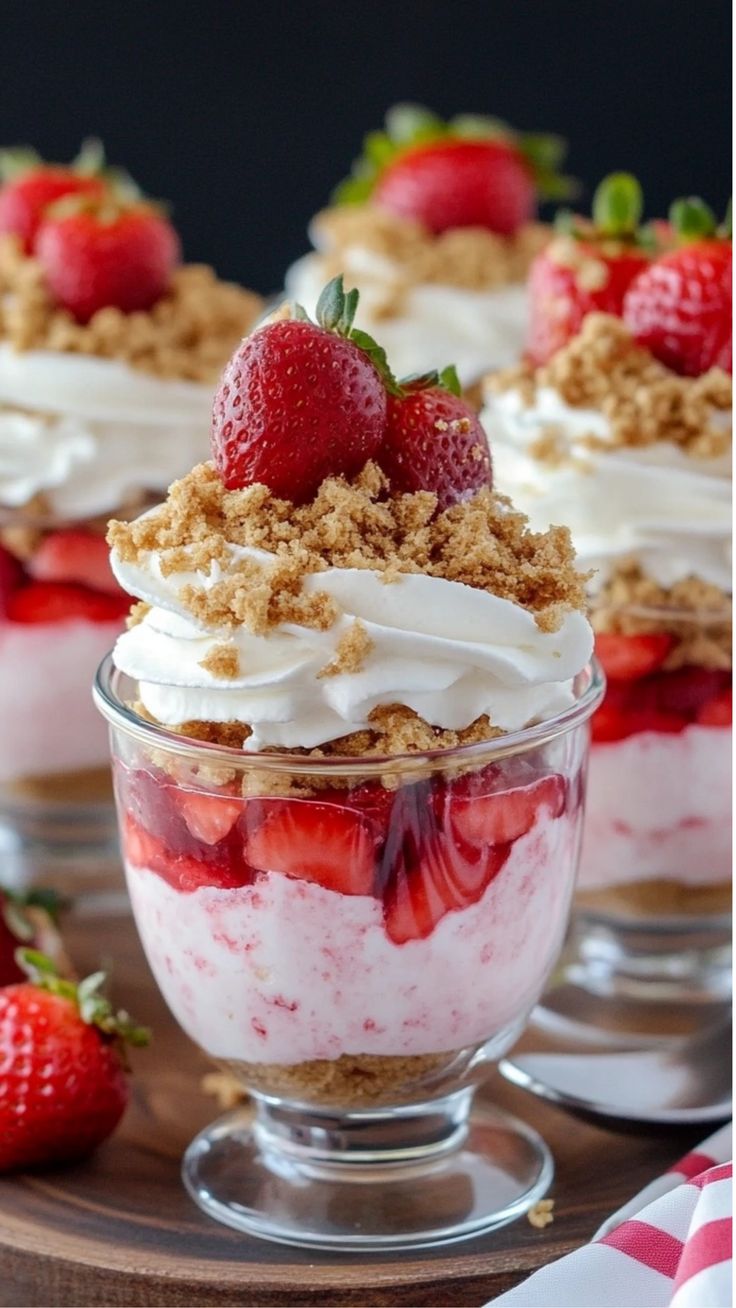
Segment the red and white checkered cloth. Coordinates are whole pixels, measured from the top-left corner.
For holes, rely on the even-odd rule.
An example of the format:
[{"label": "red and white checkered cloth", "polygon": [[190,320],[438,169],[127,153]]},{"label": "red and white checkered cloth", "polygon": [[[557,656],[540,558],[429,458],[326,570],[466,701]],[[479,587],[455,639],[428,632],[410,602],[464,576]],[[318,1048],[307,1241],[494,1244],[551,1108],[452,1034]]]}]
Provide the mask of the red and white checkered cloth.
[{"label": "red and white checkered cloth", "polygon": [[514,1305],[518,1308],[729,1308],[732,1303],[732,1195],[731,1128],[727,1125],[682,1159],[670,1171],[650,1184],[603,1225],[591,1243],[538,1271],[520,1285],[491,1302],[495,1305]]}]

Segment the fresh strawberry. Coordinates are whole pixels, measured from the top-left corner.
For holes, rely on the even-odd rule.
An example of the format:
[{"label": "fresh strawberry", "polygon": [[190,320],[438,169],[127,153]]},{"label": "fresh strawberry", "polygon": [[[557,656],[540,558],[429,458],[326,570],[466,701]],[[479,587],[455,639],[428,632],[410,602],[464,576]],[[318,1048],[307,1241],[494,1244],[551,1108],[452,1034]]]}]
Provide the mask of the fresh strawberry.
[{"label": "fresh strawberry", "polygon": [[445,806],[452,829],[462,840],[473,846],[499,845],[516,840],[532,828],[541,809],[546,808],[553,819],[561,814],[565,805],[565,784],[563,778],[556,774],[546,776],[527,786],[464,797],[451,792]]},{"label": "fresh strawberry", "polygon": [[33,151],[22,149],[0,151],[0,177],[4,183],[0,186],[0,234],[9,233],[18,237],[26,253],[31,253],[37,230],[47,209],[58,200],[70,195],[81,195],[98,198],[104,194],[108,183],[99,170],[103,161],[98,143],[92,141],[83,147],[78,160],[67,166],[47,164]]},{"label": "fresh strawberry", "polygon": [[174,801],[185,822],[188,829],[195,838],[209,845],[215,845],[227,837],[244,811],[244,802],[232,797],[207,794],[201,792],[178,789],[172,791]]},{"label": "fresh strawberry", "polygon": [[11,621],[28,624],[53,623],[75,620],[84,620],[96,623],[111,622],[122,618],[129,609],[130,601],[121,591],[118,595],[103,594],[75,584],[59,582],[35,581],[12,594],[7,606],[7,615]]},{"label": "fresh strawberry", "polygon": [[672,647],[673,638],[665,633],[629,634],[613,633],[597,633],[595,641],[595,651],[610,681],[630,681],[644,677],[661,667]]},{"label": "fresh strawberry", "polygon": [[530,272],[528,293],[530,318],[527,346],[528,357],[536,365],[542,365],[578,333],[586,316],[595,311],[621,316],[625,292],[634,279],[651,262],[651,253],[639,228],[643,205],[641,189],[636,179],[628,174],[618,173],[609,176],[600,183],[593,198],[593,220],[589,221],[566,214],[558,219],[559,233],[533,262]]},{"label": "fresh strawberry", "polygon": [[696,722],[701,725],[716,727],[728,727],[732,725],[732,691],[729,689],[700,707],[696,715]]},{"label": "fresh strawberry", "polygon": [[413,855],[404,853],[395,866],[384,891],[384,918],[387,935],[396,944],[429,936],[441,920],[451,911],[465,908],[479,900],[488,886],[505,864],[510,848],[508,844],[482,849],[466,849],[454,838],[438,833],[422,843]]},{"label": "fresh strawberry", "polygon": [[34,252],[42,267],[49,288],[56,302],[84,324],[100,309],[111,305],[127,313],[148,309],[160,299],[169,286],[172,273],[181,258],[180,240],[168,219],[153,207],[142,203],[124,203],[107,196],[100,201],[72,199],[62,201],[46,214],[37,233]]},{"label": "fresh strawberry", "polygon": [[621,740],[645,732],[652,732],[662,734],[677,734],[684,729],[686,722],[678,715],[654,709],[619,708],[615,703],[610,703],[608,695],[603,703],[593,716],[591,727],[592,740],[596,743],[608,743]]},{"label": "fresh strawberry", "polygon": [[62,903],[53,891],[39,888],[25,892],[12,891],[7,888],[0,888],[0,988],[25,978],[26,974],[19,965],[16,958],[18,948],[23,945],[33,947],[52,957],[57,967],[67,975],[71,973],[71,966],[65,954],[57,925],[57,919]]},{"label": "fresh strawberry", "polygon": [[697,377],[714,366],[732,372],[732,240],[717,236],[714,215],[700,200],[675,201],[671,213],[672,223],[682,242],[681,247],[662,256],[638,276],[627,291],[623,309],[624,320],[635,339],[664,364],[679,374]]},{"label": "fresh strawberry", "polygon": [[138,1046],[148,1043],[149,1031],[134,1024],[125,1012],[115,1013],[100,991],[105,975],[98,973],[77,985],[59,977],[51,960],[35,950],[20,950],[21,964],[32,979],[0,989],[0,1063],[3,1079],[3,1093],[0,1097],[0,1171],[4,1172],[73,1161],[87,1156],[113,1132],[125,1109],[130,1095],[121,1051],[125,1042]]},{"label": "fresh strawberry", "polygon": [[201,888],[232,889],[252,883],[255,874],[240,850],[240,857],[234,857],[230,848],[208,850],[208,858],[178,851],[148,831],[128,815],[123,823],[123,850],[127,862],[136,867],[147,869],[157,874],[175,889],[184,893],[191,893]]},{"label": "fresh strawberry", "polygon": [[404,384],[401,394],[389,396],[386,432],[377,460],[387,475],[393,492],[431,491],[437,494],[439,511],[473,495],[479,488],[492,486],[491,459],[486,435],[476,412],[459,395],[459,384],[453,369],[446,369],[440,378],[436,374]]},{"label": "fresh strawberry", "polygon": [[341,276],[328,283],[317,304],[317,325],[303,315],[262,325],[246,338],[228,364],[215,396],[212,431],[212,455],[224,484],[231,490],[261,482],[276,495],[300,503],[310,498],[327,475],[353,475],[378,451],[385,425],[387,398],[382,374],[392,383],[383,351],[352,325],[358,300],[357,290],[344,293]]},{"label": "fresh strawberry", "polygon": [[363,156],[354,163],[352,176],[339,186],[334,196],[338,203],[360,203],[368,199],[402,217],[413,219],[435,234],[461,227],[482,227],[509,237],[535,214],[537,197],[559,199],[570,193],[570,182],[555,172],[565,154],[565,143],[555,136],[518,134],[498,120],[475,115],[461,115],[447,123],[419,105],[398,105],[387,112],[384,132],[370,132],[365,139]]},{"label": "fresh strawberry", "polygon": [[0,544],[0,620],[6,617],[13,594],[21,585],[23,581],[23,573],[20,563]]},{"label": "fresh strawberry", "polygon": [[266,872],[277,873],[315,883],[343,895],[369,895],[373,894],[376,869],[376,836],[370,826],[355,812],[325,803],[297,800],[273,800],[268,803],[265,820],[247,835],[246,856],[252,866]]},{"label": "fresh strawberry", "polygon": [[76,528],[54,531],[42,539],[28,566],[32,576],[40,581],[77,583],[98,591],[120,597],[125,594],[112,573],[109,560],[109,550],[104,538]]}]

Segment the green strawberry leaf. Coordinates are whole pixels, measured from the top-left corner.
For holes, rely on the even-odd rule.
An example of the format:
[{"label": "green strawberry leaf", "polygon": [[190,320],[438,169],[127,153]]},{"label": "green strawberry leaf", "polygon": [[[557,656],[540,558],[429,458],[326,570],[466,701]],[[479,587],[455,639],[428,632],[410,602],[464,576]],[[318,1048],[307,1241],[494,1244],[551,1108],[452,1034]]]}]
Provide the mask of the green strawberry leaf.
[{"label": "green strawberry leaf", "polygon": [[729,199],[723,221],[718,230],[718,233],[723,239],[732,240],[732,199]]},{"label": "green strawberry leaf", "polygon": [[455,396],[461,397],[462,389],[455,364],[449,364],[439,373],[439,384],[444,389]]},{"label": "green strawberry leaf", "polygon": [[26,173],[42,165],[44,161],[34,148],[26,146],[0,148],[0,182],[5,183],[16,179]]},{"label": "green strawberry leaf", "polygon": [[472,114],[462,114],[454,117],[450,120],[449,127],[450,134],[456,137],[466,139],[488,139],[512,140],[514,135],[510,128],[501,120],[491,116]]},{"label": "green strawberry leaf", "polygon": [[124,1043],[139,1046],[147,1045],[152,1037],[149,1029],[135,1023],[125,1010],[114,1011],[112,1005],[101,991],[107,977],[104,972],[96,972],[78,983],[60,977],[52,960],[39,951],[20,947],[14,954],[18,965],[38,987],[75,1003],[84,1022],[97,1027],[104,1033]]},{"label": "green strawberry leaf", "polygon": [[637,179],[631,174],[624,172],[611,173],[603,179],[594,192],[592,204],[592,214],[595,227],[601,235],[616,238],[631,238],[635,236],[642,218],[644,202],[642,189]]},{"label": "green strawberry leaf", "polygon": [[669,215],[670,221],[680,242],[684,244],[703,239],[715,235],[717,226],[714,213],[704,201],[697,197],[684,197],[674,201],[670,208]]},{"label": "green strawberry leaf", "polygon": [[385,350],[367,333],[359,329],[353,328],[349,334],[349,339],[367,355],[382,378],[387,391],[394,395],[401,395],[401,389],[390,367]]},{"label": "green strawberry leaf", "polygon": [[448,127],[439,116],[424,106],[409,102],[401,102],[389,108],[385,115],[386,133],[394,147],[408,148],[424,141],[444,136],[448,133]]}]

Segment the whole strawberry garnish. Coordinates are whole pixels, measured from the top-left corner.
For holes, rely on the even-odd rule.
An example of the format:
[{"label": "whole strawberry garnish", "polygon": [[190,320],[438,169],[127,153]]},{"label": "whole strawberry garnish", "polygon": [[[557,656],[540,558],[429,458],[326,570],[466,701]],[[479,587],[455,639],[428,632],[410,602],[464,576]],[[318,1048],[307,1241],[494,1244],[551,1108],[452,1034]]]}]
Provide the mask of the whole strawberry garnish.
[{"label": "whole strawberry garnish", "polygon": [[100,198],[107,193],[129,199],[139,195],[137,186],[123,170],[107,167],[103,146],[99,140],[92,138],[85,141],[75,159],[68,165],[46,163],[36,151],[24,146],[0,150],[0,233],[10,233],[18,237],[26,254],[31,252],[39,225],[47,209],[58,200],[73,195]]},{"label": "whole strawberry garnish", "polygon": [[52,957],[57,967],[67,975],[72,969],[64,951],[57,924],[58,915],[63,905],[54,891],[40,888],[34,889],[24,893],[3,887],[0,891],[0,988],[25,978],[25,974],[16,957],[19,946],[31,946]]},{"label": "whole strawberry garnish", "polygon": [[558,216],[557,235],[532,263],[528,292],[530,317],[527,353],[534,365],[542,365],[578,333],[586,316],[595,311],[621,316],[624,297],[631,282],[652,260],[652,228],[640,229],[644,200],[639,183],[630,174],[616,173],[604,178],[593,196],[592,221],[565,213]]},{"label": "whole strawberry garnish", "polygon": [[700,200],[694,198],[675,201],[669,217],[681,246],[656,260],[633,282],[626,295],[623,308],[624,320],[637,341],[668,367],[682,375],[699,376],[714,366],[732,372],[732,246],[729,220],[722,232],[717,232],[713,212]]},{"label": "whole strawberry garnish", "polygon": [[503,235],[512,235],[535,214],[537,198],[561,198],[571,193],[571,182],[556,172],[565,154],[565,143],[556,136],[518,134],[498,120],[474,115],[462,115],[446,123],[421,106],[399,105],[387,112],[385,132],[370,132],[365,139],[363,156],[354,163],[352,175],[335,191],[337,203],[371,201],[401,216],[418,221],[434,234],[461,227],[482,227]]},{"label": "whole strawberry garnish", "polygon": [[69,311],[79,322],[85,323],[101,308],[113,306],[125,312],[148,309],[167,291],[173,271],[182,256],[179,237],[168,219],[155,207],[142,203],[125,203],[109,197],[98,200],[72,198],[61,201],[46,213],[36,236],[34,252],[43,269],[48,287],[58,304]]},{"label": "whole strawberry garnish", "polygon": [[437,494],[439,511],[469,497],[482,487],[492,487],[491,461],[486,435],[475,410],[460,398],[460,388],[453,368],[448,368],[439,376],[435,374],[402,383],[400,393],[389,395],[386,435],[377,459],[389,479],[392,492],[430,491]]},{"label": "whole strawberry garnish", "polygon": [[352,327],[358,300],[358,291],[344,292],[341,276],[329,283],[318,300],[315,324],[298,308],[296,317],[266,323],[245,339],[227,366],[215,396],[212,431],[212,455],[224,484],[231,490],[262,482],[277,496],[299,503],[310,498],[327,475],[352,475],[376,454],[383,438],[387,405],[386,385],[394,385],[382,350],[366,334]]},{"label": "whole strawberry garnish", "polygon": [[48,957],[30,950],[21,950],[18,957],[34,979],[0,989],[0,1079],[4,1088],[0,1098],[0,1172],[76,1160],[89,1154],[114,1130],[128,1102],[128,1084],[121,1052],[124,1040],[136,1046],[148,1042],[148,1031],[133,1024],[126,1013],[115,1013],[99,991],[105,976],[98,972],[79,984],[60,978]]}]

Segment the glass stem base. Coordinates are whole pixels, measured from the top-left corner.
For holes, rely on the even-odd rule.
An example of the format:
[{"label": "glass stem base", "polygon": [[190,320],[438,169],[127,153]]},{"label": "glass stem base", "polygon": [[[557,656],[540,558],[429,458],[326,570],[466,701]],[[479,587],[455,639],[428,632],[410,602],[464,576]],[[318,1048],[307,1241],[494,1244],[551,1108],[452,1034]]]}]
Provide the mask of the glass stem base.
[{"label": "glass stem base", "polygon": [[572,957],[567,968],[568,979],[595,993],[626,998],[692,1004],[709,1003],[729,998],[732,990],[730,925],[725,917],[633,924],[585,912],[576,919],[572,937]]},{"label": "glass stem base", "polygon": [[508,1223],[525,1212],[546,1193],[553,1176],[552,1158],[542,1139],[519,1121],[483,1103],[474,1105],[472,1087],[426,1103],[371,1112],[329,1113],[263,1098],[254,1098],[253,1105],[230,1113],[201,1132],[188,1147],[183,1162],[183,1178],[190,1195],[207,1214],[229,1226],[271,1241],[314,1248],[371,1251],[435,1246],[470,1237]]}]

